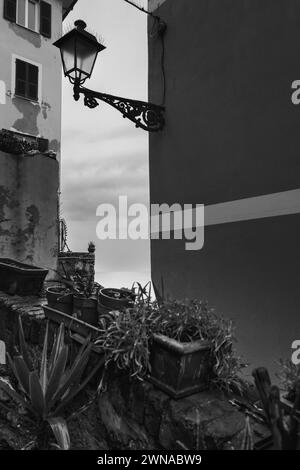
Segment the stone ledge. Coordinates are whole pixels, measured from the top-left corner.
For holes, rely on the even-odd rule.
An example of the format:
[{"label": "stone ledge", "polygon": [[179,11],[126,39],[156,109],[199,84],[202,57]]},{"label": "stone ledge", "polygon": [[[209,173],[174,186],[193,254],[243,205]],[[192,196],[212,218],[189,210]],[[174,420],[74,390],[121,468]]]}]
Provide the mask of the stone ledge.
[{"label": "stone ledge", "polygon": [[45,325],[44,319],[45,317],[43,307],[48,301],[43,297],[31,296],[25,297],[17,296],[13,296],[0,291],[0,339],[4,341],[8,350],[10,352],[16,343],[18,328],[18,317],[21,316],[23,323],[25,337],[33,344],[42,344]]},{"label": "stone ledge", "polygon": [[[123,374],[109,378],[106,392],[99,397],[98,405],[102,421],[106,430],[106,438],[111,448],[123,450],[128,448],[144,450],[146,449],[187,450],[239,449],[241,445],[245,423],[245,415],[237,410],[228,402],[229,398],[217,391],[204,391],[185,398],[174,400],[148,382],[132,382]],[[255,440],[270,434],[267,428],[253,421],[252,426],[256,433]]]}]

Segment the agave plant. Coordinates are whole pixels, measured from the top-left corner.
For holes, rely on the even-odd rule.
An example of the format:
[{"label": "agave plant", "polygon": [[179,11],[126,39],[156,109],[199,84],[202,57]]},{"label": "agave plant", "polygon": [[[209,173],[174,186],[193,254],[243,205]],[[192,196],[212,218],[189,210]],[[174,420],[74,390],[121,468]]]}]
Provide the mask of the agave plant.
[{"label": "agave plant", "polygon": [[102,364],[101,360],[82,381],[82,377],[88,362],[92,346],[89,337],[85,340],[72,364],[68,365],[69,349],[64,340],[64,325],[61,323],[52,348],[50,356],[47,355],[49,326],[47,322],[40,367],[40,371],[35,369],[26,345],[22,323],[19,316],[19,351],[13,358],[7,354],[10,367],[18,385],[16,390],[0,377],[0,388],[4,391],[15,401],[27,409],[37,422],[37,434],[34,443],[39,449],[47,447],[49,424],[56,439],[58,447],[63,450],[68,450],[70,446],[70,439],[66,420],[61,415],[62,411],[87,384]]}]

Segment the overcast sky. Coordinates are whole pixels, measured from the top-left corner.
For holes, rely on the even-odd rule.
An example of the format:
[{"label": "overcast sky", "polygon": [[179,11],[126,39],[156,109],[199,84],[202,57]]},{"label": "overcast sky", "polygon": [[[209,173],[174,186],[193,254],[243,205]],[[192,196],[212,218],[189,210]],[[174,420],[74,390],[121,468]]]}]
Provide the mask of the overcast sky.
[{"label": "overcast sky", "polygon": [[[114,203],[118,208],[118,195],[127,195],[130,203],[142,202],[147,204],[149,197],[148,164],[148,136],[146,132],[136,128],[131,121],[124,119],[120,113],[103,102],[94,110],[84,107],[82,99],[77,103],[73,101],[71,84],[64,78],[63,84],[62,157],[62,216],[66,219],[68,227],[68,243],[72,251],[86,251],[88,243],[92,239],[96,244],[96,262],[97,280],[107,286],[129,285],[134,279],[145,281],[150,278],[150,266],[149,241],[140,241],[98,240],[96,236],[96,225],[99,220],[96,216],[97,206],[102,203]],[[122,0],[79,0],[77,5],[65,21],[64,27],[68,28],[77,19],[83,19],[87,24],[90,31],[102,37],[107,48],[99,54],[92,78],[85,83],[87,87],[108,93],[147,101],[147,15],[142,13]],[[146,6],[146,0],[140,0],[138,4]]]}]

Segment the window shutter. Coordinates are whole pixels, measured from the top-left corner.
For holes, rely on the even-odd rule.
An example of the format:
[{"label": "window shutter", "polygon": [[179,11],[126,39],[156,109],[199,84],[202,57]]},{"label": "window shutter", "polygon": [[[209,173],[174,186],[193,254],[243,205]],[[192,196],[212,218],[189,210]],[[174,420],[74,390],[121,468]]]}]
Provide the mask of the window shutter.
[{"label": "window shutter", "polygon": [[18,59],[16,61],[16,75],[15,80],[16,78],[15,85],[15,93],[16,95],[25,97],[26,95],[26,88],[27,64],[23,61],[22,61]]},{"label": "window shutter", "polygon": [[30,99],[34,100],[38,100],[38,75],[39,71],[38,67],[28,63],[27,66],[27,97]]},{"label": "window shutter", "polygon": [[4,0],[4,18],[10,21],[15,22],[16,22],[16,12],[17,0]]},{"label": "window shutter", "polygon": [[19,96],[27,98],[33,100],[38,100],[38,85],[39,71],[38,67],[18,59],[16,61],[16,71],[15,94]]},{"label": "window shutter", "polygon": [[51,23],[52,9],[51,4],[47,3],[48,2],[41,1],[40,4],[40,33],[44,36],[50,38],[51,38]]}]

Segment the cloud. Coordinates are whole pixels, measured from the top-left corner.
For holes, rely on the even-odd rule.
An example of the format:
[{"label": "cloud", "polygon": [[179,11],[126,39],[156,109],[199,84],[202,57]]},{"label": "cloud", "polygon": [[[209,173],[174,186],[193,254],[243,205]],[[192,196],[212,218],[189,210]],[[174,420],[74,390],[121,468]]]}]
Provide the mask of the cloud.
[{"label": "cloud", "polygon": [[[120,113],[102,101],[96,109],[90,109],[84,106],[82,96],[78,102],[74,102],[72,87],[68,81],[63,80],[63,124],[62,147],[62,193],[61,214],[68,222],[68,242],[71,249],[85,252],[89,240],[96,240],[96,265],[98,271],[149,271],[149,241],[115,240],[100,241],[96,239],[96,227],[97,223],[96,210],[100,203],[110,203],[118,207],[118,195],[127,195],[129,204],[139,202],[147,204],[149,199],[148,136],[146,132],[136,128],[131,121],[123,119]],[[104,37],[107,48],[99,57],[92,79],[86,86],[103,92],[147,101],[147,17],[121,0],[89,0],[89,9],[84,2],[78,2],[73,13],[69,15],[68,22],[72,23],[76,18],[81,18],[87,22],[89,29],[99,33]]]}]

